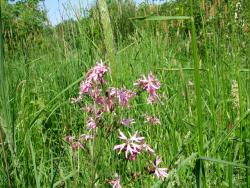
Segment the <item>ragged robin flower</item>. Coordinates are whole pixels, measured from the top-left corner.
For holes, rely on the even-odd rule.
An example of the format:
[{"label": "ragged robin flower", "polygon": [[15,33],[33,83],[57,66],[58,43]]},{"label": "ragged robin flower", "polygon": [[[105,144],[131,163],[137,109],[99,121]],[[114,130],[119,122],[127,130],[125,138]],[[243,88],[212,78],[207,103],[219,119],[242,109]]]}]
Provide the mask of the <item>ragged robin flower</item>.
[{"label": "ragged robin flower", "polygon": [[124,106],[122,107],[128,108],[129,106],[129,99],[133,98],[136,94],[134,92],[124,88],[123,89],[119,89],[117,92],[117,96],[119,105]]},{"label": "ragged robin flower", "polygon": [[120,180],[120,176],[117,174],[116,173],[114,179],[106,181],[113,187],[111,188],[121,188]]},{"label": "ragged robin flower", "polygon": [[150,72],[147,77],[143,76],[142,77],[142,78],[138,80],[133,84],[135,85],[142,89],[146,90],[149,94],[148,101],[150,103],[156,102],[158,98],[157,94],[156,93],[156,89],[157,91],[160,87],[160,81],[151,73],[153,72]]},{"label": "ragged robin flower", "polygon": [[160,121],[160,119],[152,116],[150,116],[146,114],[144,116],[145,122],[153,125],[157,125],[161,124]]},{"label": "ragged robin flower", "polygon": [[154,175],[158,178],[162,180],[167,177],[168,173],[167,171],[169,170],[166,168],[160,168],[159,165],[162,161],[160,157],[158,155],[155,160],[153,165],[154,167]]},{"label": "ragged robin flower", "polygon": [[134,119],[130,118],[126,119],[122,119],[121,121],[121,124],[125,126],[130,126],[130,125],[135,123]]},{"label": "ragged robin flower", "polygon": [[90,82],[92,82],[98,84],[103,84],[107,82],[104,80],[104,76],[109,70],[109,69],[105,64],[104,66],[103,62],[97,62],[96,66],[92,68],[87,72],[86,76],[86,80]]},{"label": "ragged robin flower", "polygon": [[135,132],[135,134],[129,138],[121,131],[119,129],[119,138],[125,142],[114,147],[114,150],[119,150],[119,152],[124,151],[125,153],[125,157],[128,158],[128,154],[132,155],[130,156],[136,155],[140,152],[142,148],[141,144],[144,140],[144,137],[140,137],[138,136],[138,132]]},{"label": "ragged robin flower", "polygon": [[87,129],[90,130],[95,129],[96,128],[96,124],[95,120],[91,117],[88,117],[87,120]]}]

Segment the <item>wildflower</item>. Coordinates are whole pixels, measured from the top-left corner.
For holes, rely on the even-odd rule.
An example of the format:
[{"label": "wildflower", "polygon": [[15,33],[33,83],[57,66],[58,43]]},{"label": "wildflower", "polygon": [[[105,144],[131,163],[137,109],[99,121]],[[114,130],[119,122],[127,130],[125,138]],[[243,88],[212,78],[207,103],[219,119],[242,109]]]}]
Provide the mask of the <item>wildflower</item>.
[{"label": "wildflower", "polygon": [[93,113],[95,110],[95,106],[93,105],[89,105],[81,109],[84,111],[88,113]]},{"label": "wildflower", "polygon": [[82,144],[80,143],[82,142],[77,141],[72,143],[71,142],[71,147],[73,151],[76,151],[80,149],[84,148]]},{"label": "wildflower", "polygon": [[129,107],[129,99],[135,96],[135,93],[129,90],[125,89],[120,89],[122,90],[118,90],[117,94],[118,102],[121,106],[125,107]]},{"label": "wildflower", "polygon": [[95,138],[94,137],[93,135],[81,134],[79,139],[85,141],[91,140]]},{"label": "wildflower", "polygon": [[90,91],[89,90],[89,95],[94,99],[98,98],[100,96],[101,90],[96,87],[94,88]]},{"label": "wildflower", "polygon": [[110,69],[101,62],[97,62],[96,66],[92,68],[87,72],[85,80],[82,81],[80,85],[79,91],[79,95],[77,98],[73,98],[71,99],[71,103],[77,103],[81,101],[83,97],[84,94],[87,94],[94,98],[95,98],[100,95],[100,90],[97,88],[98,84],[103,84],[107,82],[104,80],[104,76],[109,70]]},{"label": "wildflower", "polygon": [[155,125],[161,124],[160,123],[160,119],[152,116],[150,116],[146,114],[147,115],[144,115],[145,122],[148,123]]},{"label": "wildflower", "polygon": [[104,76],[109,70],[110,69],[101,62],[97,62],[96,66],[89,70],[86,75],[86,80],[90,82],[98,83],[102,84],[107,82],[103,79]]},{"label": "wildflower", "polygon": [[105,104],[106,98],[107,97],[102,96],[98,96],[95,98],[95,102],[100,105],[101,105]]},{"label": "wildflower", "polygon": [[160,88],[160,81],[151,73],[153,72],[150,72],[147,77],[147,79],[144,75],[142,78],[142,79],[137,80],[135,84],[133,85],[136,85],[145,90],[149,93],[149,95],[148,102],[151,103],[156,101],[157,100],[157,96],[156,91],[157,90]]},{"label": "wildflower", "polygon": [[70,136],[67,136],[63,139],[67,142],[70,143],[74,142],[75,138],[75,136],[68,135]]},{"label": "wildflower", "polygon": [[142,145],[142,149],[147,152],[151,154],[155,153],[154,152],[154,150],[150,147],[151,146],[145,143],[143,144]]},{"label": "wildflower", "polygon": [[108,181],[108,182],[112,187],[113,188],[121,188],[120,181],[120,176],[116,174],[114,179]]},{"label": "wildflower", "polygon": [[114,150],[119,150],[119,152],[124,151],[125,151],[125,155],[127,159],[128,158],[128,154],[132,155],[132,156],[140,152],[142,148],[141,144],[144,140],[144,137],[138,137],[137,132],[135,132],[135,134],[129,138],[126,137],[123,132],[119,130],[119,134],[120,134],[119,138],[125,142],[119,145],[116,145],[114,148]]},{"label": "wildflower", "polygon": [[158,100],[158,96],[156,95],[150,95],[147,100],[148,102],[148,104],[156,103]]},{"label": "wildflower", "polygon": [[118,89],[113,87],[109,88],[109,89],[107,93],[108,98],[113,98],[117,95]]},{"label": "wildflower", "polygon": [[167,177],[168,173],[167,174],[168,169],[166,168],[159,168],[159,165],[162,161],[160,157],[158,155],[155,160],[153,165],[154,167],[154,174],[157,178],[161,179],[165,179],[163,178]]},{"label": "wildflower", "polygon": [[85,94],[89,93],[93,86],[93,84],[89,81],[82,81],[80,85],[79,94],[79,96],[83,96],[81,95]]},{"label": "wildflower", "polygon": [[129,118],[127,119],[123,119],[121,120],[121,124],[125,126],[128,126],[135,123],[134,119]]},{"label": "wildflower", "polygon": [[89,117],[87,119],[87,129],[92,130],[90,129],[95,129],[96,128],[96,124],[93,118]]},{"label": "wildflower", "polygon": [[133,152],[135,153],[131,154],[129,160],[133,161],[136,160],[137,154],[138,156],[139,151],[137,152]]},{"label": "wildflower", "polygon": [[104,111],[108,112],[112,112],[113,111],[115,107],[115,103],[116,101],[115,97],[117,93],[117,89],[115,88],[109,88],[109,89],[106,94],[106,96],[104,102],[102,106]]},{"label": "wildflower", "polygon": [[82,100],[82,96],[78,96],[77,98],[71,98],[71,102],[72,104],[77,103],[78,103]]}]

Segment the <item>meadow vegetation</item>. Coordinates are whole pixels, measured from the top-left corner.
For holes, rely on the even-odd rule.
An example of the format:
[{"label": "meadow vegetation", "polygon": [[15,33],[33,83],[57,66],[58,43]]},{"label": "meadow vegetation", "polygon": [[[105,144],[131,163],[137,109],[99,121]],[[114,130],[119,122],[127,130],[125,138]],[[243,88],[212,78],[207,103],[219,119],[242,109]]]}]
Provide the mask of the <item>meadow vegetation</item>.
[{"label": "meadow vegetation", "polygon": [[121,1],[111,0],[107,1],[113,33],[113,49],[112,63],[107,53],[107,47],[104,42],[104,34],[97,6],[90,9],[68,10],[74,12],[76,19],[66,20],[53,27],[49,22],[46,13],[38,0],[23,0],[11,5],[7,0],[1,0],[0,47],[1,51],[0,68],[0,94],[1,98],[0,113],[0,187],[155,187],[250,187],[250,34],[249,30],[250,16],[250,2],[246,0],[211,0],[207,1],[177,0],[159,5],[144,3],[137,6],[133,1]]}]

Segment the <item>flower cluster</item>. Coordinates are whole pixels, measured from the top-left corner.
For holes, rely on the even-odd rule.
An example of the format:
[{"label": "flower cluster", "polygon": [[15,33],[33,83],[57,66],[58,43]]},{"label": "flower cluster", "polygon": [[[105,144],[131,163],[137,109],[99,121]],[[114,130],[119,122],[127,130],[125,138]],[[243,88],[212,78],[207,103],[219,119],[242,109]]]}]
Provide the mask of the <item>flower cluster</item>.
[{"label": "flower cluster", "polygon": [[[145,143],[145,138],[138,135],[138,132],[135,132],[131,137],[131,134],[129,132],[130,138],[127,137],[123,132],[119,130],[119,137],[123,142],[124,143],[114,146],[114,150],[119,150],[119,153],[124,152],[125,152],[125,158],[133,161],[136,160],[137,155],[141,153],[143,151],[147,152],[150,154],[154,154],[155,151],[149,145]],[[157,155],[153,165],[153,172],[156,177],[160,179],[164,179],[169,174],[167,173],[168,169],[166,168],[160,168],[159,165],[161,162],[162,161],[160,157],[158,156]]]},{"label": "flower cluster", "polygon": [[97,62],[97,64],[87,72],[85,79],[80,83],[79,94],[78,98],[71,98],[72,103],[78,103],[82,101],[84,95],[88,96],[93,99],[94,104],[87,106],[83,109],[89,114],[87,118],[87,129],[89,130],[96,129],[98,121],[101,117],[104,112],[113,112],[116,105],[125,108],[129,108],[129,102],[131,98],[135,97],[136,94],[132,91],[125,88],[120,89],[112,87],[108,88],[107,91],[103,92],[101,86],[107,83],[104,79],[105,74],[111,70],[107,66],[102,63],[104,62]]},{"label": "flower cluster", "polygon": [[160,119],[152,116],[150,116],[146,114],[144,116],[145,122],[153,125],[159,125],[160,123]]},{"label": "flower cluster", "polygon": [[[130,106],[130,100],[136,97],[136,93],[134,91],[124,88],[104,87],[102,86],[108,82],[104,79],[106,74],[111,70],[102,62],[97,62],[96,65],[87,72],[84,80],[80,84],[78,97],[72,99],[72,103],[80,103],[85,96],[91,99],[92,103],[82,108],[87,113],[86,124],[87,130],[94,134],[96,129],[100,123],[104,113],[112,113],[118,108],[120,109],[118,112],[118,119],[119,117],[119,111],[122,110],[128,110]],[[152,149],[150,145],[145,142],[145,137],[140,137],[137,130],[132,136],[129,132],[127,137],[119,128],[119,139],[123,142],[115,146],[112,148],[120,153],[124,153],[126,159],[134,161],[140,153],[144,152],[151,155],[155,153],[154,149]],[[150,72],[147,77],[143,76],[139,79],[138,79],[134,85],[148,93],[148,103],[151,104],[158,101],[158,96],[156,92],[160,87],[160,81]],[[69,144],[74,152],[85,147],[85,143],[89,140],[93,139],[94,135],[83,134],[77,139],[73,136],[67,136],[63,139]],[[156,177],[162,179],[167,176],[167,168],[160,168],[159,166],[161,159],[157,156],[153,166],[153,172]],[[156,125],[160,124],[160,120],[154,116],[145,115],[144,118],[146,123]],[[123,119],[119,119],[121,125],[123,125],[123,129],[135,123],[135,119],[129,118]],[[114,179],[107,181],[114,188],[121,188],[120,181],[120,176],[116,175]],[[105,90],[102,88],[108,88]]]},{"label": "flower cluster", "polygon": [[84,134],[80,135],[80,136],[77,140],[75,136],[69,135],[64,138],[64,142],[65,141],[70,145],[72,150],[75,151],[80,150],[78,149],[82,149],[84,148],[84,144],[85,142],[94,138],[94,136],[85,134]]},{"label": "flower cluster", "polygon": [[98,87],[106,82],[104,79],[105,74],[109,71],[109,68],[101,62],[97,62],[96,66],[92,68],[87,72],[86,77],[80,84],[79,92],[79,96],[76,98],[72,98],[72,103],[77,103],[81,101],[84,95],[89,95],[93,97],[96,96],[98,96],[100,91],[98,88]]}]

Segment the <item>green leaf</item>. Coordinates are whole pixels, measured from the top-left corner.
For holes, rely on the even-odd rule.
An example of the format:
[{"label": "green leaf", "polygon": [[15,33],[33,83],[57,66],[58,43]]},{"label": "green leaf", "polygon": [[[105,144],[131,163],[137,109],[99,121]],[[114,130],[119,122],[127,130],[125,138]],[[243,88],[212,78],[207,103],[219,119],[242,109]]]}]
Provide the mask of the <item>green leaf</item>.
[{"label": "green leaf", "polygon": [[175,20],[188,20],[192,18],[189,16],[160,16],[150,15],[152,16],[139,17],[131,18],[130,19],[137,20],[141,20],[156,21],[160,21]]}]

